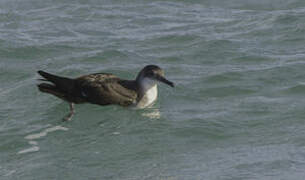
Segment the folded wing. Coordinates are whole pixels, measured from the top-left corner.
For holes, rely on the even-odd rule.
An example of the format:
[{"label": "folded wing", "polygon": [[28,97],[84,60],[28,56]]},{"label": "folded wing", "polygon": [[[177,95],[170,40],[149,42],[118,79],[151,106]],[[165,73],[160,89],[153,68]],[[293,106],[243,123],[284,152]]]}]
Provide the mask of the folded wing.
[{"label": "folded wing", "polygon": [[91,103],[102,105],[116,104],[124,106],[128,106],[136,103],[137,97],[137,93],[132,87],[133,87],[128,80],[122,80],[115,76],[111,74],[103,73],[99,73],[97,74],[93,74],[81,77],[76,79],[76,83],[82,97],[87,101]]}]

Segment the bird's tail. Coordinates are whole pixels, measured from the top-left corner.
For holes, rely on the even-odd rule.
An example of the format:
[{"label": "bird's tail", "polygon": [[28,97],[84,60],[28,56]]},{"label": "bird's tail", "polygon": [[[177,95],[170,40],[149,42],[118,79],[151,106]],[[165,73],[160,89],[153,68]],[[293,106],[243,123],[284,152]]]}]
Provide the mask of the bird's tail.
[{"label": "bird's tail", "polygon": [[51,82],[53,84],[45,83],[41,83],[37,85],[40,91],[52,94],[60,98],[65,99],[66,95],[72,94],[75,85],[74,84],[74,80],[69,78],[57,76],[43,71],[38,71],[38,73],[45,79],[39,79],[43,81]]}]

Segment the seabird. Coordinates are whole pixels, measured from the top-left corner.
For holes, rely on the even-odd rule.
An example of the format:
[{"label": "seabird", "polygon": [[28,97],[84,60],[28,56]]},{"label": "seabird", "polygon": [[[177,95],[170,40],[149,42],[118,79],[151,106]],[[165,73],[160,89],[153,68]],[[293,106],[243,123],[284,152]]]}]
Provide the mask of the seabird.
[{"label": "seabird", "polygon": [[39,79],[49,83],[41,83],[37,85],[40,91],[42,92],[51,94],[68,102],[70,107],[70,112],[62,119],[66,121],[70,121],[74,113],[74,104],[87,103],[97,104],[102,106],[107,105],[134,106],[138,108],[144,108],[152,104],[157,98],[157,82],[162,82],[174,88],[174,83],[168,80],[164,76],[164,71],[159,67],[155,65],[147,65],[139,72],[135,80],[125,80],[109,73],[98,73],[86,75],[72,79],[73,78],[62,77],[42,71],[37,72],[45,79]]}]

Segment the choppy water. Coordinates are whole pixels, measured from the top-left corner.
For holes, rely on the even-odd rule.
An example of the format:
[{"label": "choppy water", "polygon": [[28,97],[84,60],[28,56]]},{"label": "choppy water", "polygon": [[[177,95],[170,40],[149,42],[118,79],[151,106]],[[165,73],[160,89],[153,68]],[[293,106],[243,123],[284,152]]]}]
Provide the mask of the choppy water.
[{"label": "choppy water", "polygon": [[[303,180],[305,176],[305,49],[305,1],[301,0],[263,0],[255,1],[245,0],[217,1],[209,0],[202,2],[193,0],[189,1],[76,1],[62,0],[48,1],[27,0],[21,1],[1,0],[0,5],[0,180],[65,179],[119,179],[142,180],[146,179],[159,180],[205,179],[212,180],[277,179]],[[147,64],[157,64],[164,69],[168,78],[176,83],[176,88],[172,89],[164,85],[159,86],[159,98],[157,104],[152,108],[144,110],[132,110],[114,106],[103,107],[92,105],[80,105],[76,107],[77,113],[71,122],[61,122],[61,118],[68,112],[68,105],[54,97],[38,92],[36,85],[38,76],[35,71],[42,69],[54,73],[71,77],[98,72],[112,72],[124,78],[134,78],[139,70]]]}]

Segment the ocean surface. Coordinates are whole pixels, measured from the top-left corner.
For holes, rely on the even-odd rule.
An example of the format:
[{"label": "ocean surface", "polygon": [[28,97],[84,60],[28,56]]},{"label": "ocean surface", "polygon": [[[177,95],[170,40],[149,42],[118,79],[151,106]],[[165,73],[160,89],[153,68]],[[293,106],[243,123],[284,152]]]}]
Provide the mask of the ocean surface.
[{"label": "ocean surface", "polygon": [[[133,0],[129,1],[79,0],[0,0],[0,180],[7,180],[168,180],[304,180],[305,172],[305,0],[300,0],[195,0],[147,1]],[[76,113],[71,122],[62,122],[62,118],[69,112],[68,104],[53,96],[39,92],[36,86],[40,77],[36,72],[42,70],[64,76],[71,77],[100,72],[110,72],[127,79],[134,79],[142,67],[149,64],[155,64],[164,69],[167,78],[176,84],[175,89],[160,83],[158,100],[153,107],[145,109],[133,109],[114,106],[101,106],[86,104],[76,106]]]}]

